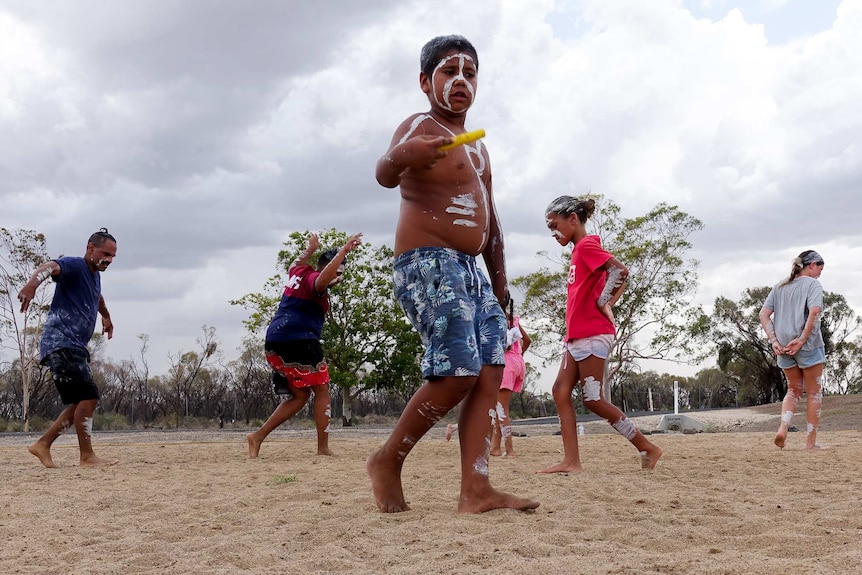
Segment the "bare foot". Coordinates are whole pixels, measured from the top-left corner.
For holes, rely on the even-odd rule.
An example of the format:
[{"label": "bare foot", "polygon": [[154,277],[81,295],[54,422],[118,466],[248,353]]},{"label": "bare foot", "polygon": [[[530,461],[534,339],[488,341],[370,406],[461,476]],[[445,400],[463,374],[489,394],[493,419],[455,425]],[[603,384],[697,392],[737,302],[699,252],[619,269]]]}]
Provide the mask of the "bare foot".
[{"label": "bare foot", "polygon": [[320,455],[328,456],[332,456],[332,452],[328,447],[322,448],[319,447],[318,450],[317,454]]},{"label": "bare foot", "polygon": [[776,435],[773,441],[775,445],[781,449],[783,449],[785,445],[787,435],[787,431],[779,431]]},{"label": "bare foot", "polygon": [[805,450],[824,450],[829,449],[828,446],[825,446],[819,443],[816,443],[816,442],[812,445],[806,445]]},{"label": "bare foot", "polygon": [[551,466],[536,473],[550,474],[555,473],[579,473],[583,470],[580,462],[573,463],[565,462],[565,461]]},{"label": "bare foot", "polygon": [[44,467],[49,468],[56,468],[57,466],[53,461],[50,452],[50,447],[47,447],[37,441],[28,447],[28,451],[33,455],[37,457]]},{"label": "bare foot", "polygon": [[447,442],[451,440],[452,437],[454,432],[454,428],[453,424],[448,424],[446,429],[446,433],[445,437]]},{"label": "bare foot", "polygon": [[98,457],[93,454],[85,459],[82,458],[79,463],[79,467],[103,467],[115,465],[119,462],[116,460],[105,460]]},{"label": "bare foot", "polygon": [[404,498],[401,482],[401,465],[396,463],[393,468],[387,462],[381,461],[379,450],[368,457],[366,464],[367,473],[371,481],[372,490],[378,507],[381,512],[388,513],[401,512],[411,510]]},{"label": "bare foot", "polygon": [[533,510],[540,506],[539,502],[505,493],[496,490],[489,487],[482,493],[469,496],[462,494],[459,499],[458,513],[481,513],[497,509],[513,509],[523,511]]},{"label": "bare foot", "polygon": [[256,438],[255,434],[252,433],[247,435],[248,451],[248,458],[256,458],[259,456],[259,452],[262,442]]},{"label": "bare foot", "polygon": [[646,451],[639,452],[641,459],[641,465],[642,469],[654,469],[663,452],[660,447],[653,445],[653,447]]},{"label": "bare foot", "polygon": [[502,449],[498,447],[496,448],[491,448],[490,453],[491,456],[502,456],[503,454]]}]

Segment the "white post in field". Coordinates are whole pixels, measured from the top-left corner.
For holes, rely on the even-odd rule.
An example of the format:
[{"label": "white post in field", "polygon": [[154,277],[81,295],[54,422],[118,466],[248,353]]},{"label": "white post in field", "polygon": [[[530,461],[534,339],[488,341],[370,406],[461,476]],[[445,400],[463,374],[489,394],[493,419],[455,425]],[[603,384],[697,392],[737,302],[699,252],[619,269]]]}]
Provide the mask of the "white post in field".
[{"label": "white post in field", "polygon": [[679,383],[675,380],[673,384],[674,404],[674,414],[679,414]]},{"label": "white post in field", "polygon": [[648,402],[649,408],[648,408],[650,412],[654,411],[653,397],[651,388],[648,388]]}]

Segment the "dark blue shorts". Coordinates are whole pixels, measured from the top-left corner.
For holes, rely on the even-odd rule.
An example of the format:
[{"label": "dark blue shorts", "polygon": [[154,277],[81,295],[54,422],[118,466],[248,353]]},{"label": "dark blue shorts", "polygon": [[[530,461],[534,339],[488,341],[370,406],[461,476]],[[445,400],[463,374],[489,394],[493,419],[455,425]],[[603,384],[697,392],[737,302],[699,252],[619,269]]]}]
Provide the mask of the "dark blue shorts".
[{"label": "dark blue shorts", "polygon": [[50,353],[42,359],[41,363],[51,371],[52,378],[64,405],[75,404],[85,400],[100,399],[99,391],[93,380],[89,364],[89,358],[87,353],[74,349],[61,349]]},{"label": "dark blue shorts", "polygon": [[425,346],[421,367],[424,378],[456,376],[478,376],[483,365],[505,365],[504,353],[507,327],[506,318],[485,275],[477,267],[474,257],[448,248],[429,247],[413,249],[395,258],[393,274],[395,295],[408,318],[419,333]]}]

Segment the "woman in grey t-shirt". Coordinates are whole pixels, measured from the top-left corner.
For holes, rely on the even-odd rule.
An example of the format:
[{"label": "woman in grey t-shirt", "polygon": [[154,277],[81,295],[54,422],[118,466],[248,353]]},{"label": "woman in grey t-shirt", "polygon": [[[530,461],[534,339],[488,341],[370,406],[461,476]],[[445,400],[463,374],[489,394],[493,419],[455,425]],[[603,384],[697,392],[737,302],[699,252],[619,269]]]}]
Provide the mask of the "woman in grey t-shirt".
[{"label": "woman in grey t-shirt", "polygon": [[824,342],[820,329],[820,321],[823,302],[823,291],[818,279],[824,267],[824,260],[816,251],[806,250],[794,259],[789,278],[775,285],[769,294],[759,314],[760,323],[768,338],[779,367],[784,371],[788,385],[788,390],[782,404],[781,424],[773,442],[780,448],[784,448],[789,425],[804,388],[807,398],[807,432],[806,449],[816,449],[821,447],[815,440],[820,420],[822,400],[821,380],[825,358]]}]

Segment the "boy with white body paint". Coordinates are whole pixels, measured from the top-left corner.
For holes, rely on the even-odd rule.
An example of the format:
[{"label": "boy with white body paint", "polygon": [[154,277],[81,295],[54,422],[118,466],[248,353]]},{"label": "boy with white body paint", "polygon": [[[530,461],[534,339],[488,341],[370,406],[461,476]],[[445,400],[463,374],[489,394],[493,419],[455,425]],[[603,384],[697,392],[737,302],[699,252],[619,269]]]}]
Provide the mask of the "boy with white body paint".
[{"label": "boy with white body paint", "polygon": [[662,453],[661,449],[649,441],[625,415],[606,398],[607,390],[602,381],[605,371],[605,363],[614,341],[615,329],[612,307],[622,294],[628,274],[627,268],[601,247],[599,236],[587,234],[585,224],[595,210],[595,201],[589,198],[582,200],[569,196],[561,196],[552,202],[546,210],[546,223],[558,243],[563,246],[574,243],[568,279],[568,291],[566,311],[566,340],[564,357],[552,390],[560,421],[564,452],[563,461],[545,469],[540,473],[578,472],[582,470],[578,447],[576,415],[572,401],[574,386],[580,383],[585,407],[592,412],[606,419],[618,432],[635,445],[641,455],[641,466],[646,469],[654,468]]},{"label": "boy with white body paint", "polygon": [[116,241],[105,227],[89,237],[84,257],[61,257],[39,266],[18,294],[22,313],[26,313],[38,287],[50,276],[57,284],[40,343],[41,363],[48,367],[61,398],[66,407],[48,430],[27,449],[47,468],[55,467],[50,450],[54,441],[70,427],[74,427],[78,439],[80,456],[79,466],[99,466],[113,464],[96,456],[92,447],[92,429],[93,415],[99,400],[99,391],[93,380],[89,365],[90,357],[87,345],[93,334],[98,313],[102,318],[102,333],[112,339],[113,325],[101,292],[100,273],[105,271],[116,255]]},{"label": "boy with white body paint", "polygon": [[[509,300],[502,237],[492,195],[490,161],[481,140],[446,151],[438,149],[464,130],[466,114],[474,100],[477,86],[478,58],[474,47],[461,36],[436,37],[422,48],[419,82],[431,105],[429,112],[409,116],[396,130],[389,149],[378,161],[376,171],[377,182],[390,189],[400,185],[401,205],[396,231],[393,274],[395,294],[426,346],[421,368],[426,381],[410,399],[387,442],[367,460],[367,468],[377,506],[384,512],[398,512],[410,509],[403,495],[401,476],[403,462],[418,440],[444,415],[464,399],[459,418],[461,458],[461,484],[458,511],[474,513],[502,508],[535,509],[539,503],[494,490],[489,483],[488,470],[492,418],[496,416],[495,404],[503,372],[506,322],[500,303]],[[491,276],[490,282],[476,266],[475,257],[481,253]]]},{"label": "boy with white body paint", "polygon": [[821,414],[822,398],[821,380],[825,358],[825,347],[820,327],[823,302],[823,290],[818,280],[825,264],[823,259],[815,250],[806,250],[794,259],[789,277],[772,288],[759,314],[760,323],[769,340],[772,352],[776,355],[778,365],[784,372],[789,387],[782,403],[782,414],[779,429],[774,439],[775,445],[783,449],[792,417],[800,399],[804,386],[807,399],[807,437],[805,449],[819,449],[823,447],[816,441]]},{"label": "boy with white body paint", "polygon": [[350,237],[343,247],[325,251],[318,258],[316,267],[309,266],[311,257],[319,248],[319,237],[312,232],[307,247],[290,266],[287,280],[278,309],[267,329],[265,341],[266,358],[273,370],[273,378],[284,386],[289,396],[279,404],[271,415],[258,430],[247,435],[248,458],[258,458],[262,442],[270,433],[301,410],[314,394],[313,410],[317,435],[317,455],[331,455],[328,441],[331,412],[328,369],[320,339],[325,318],[330,306],[328,289],[341,281],[347,254],[361,244],[361,233]]}]

